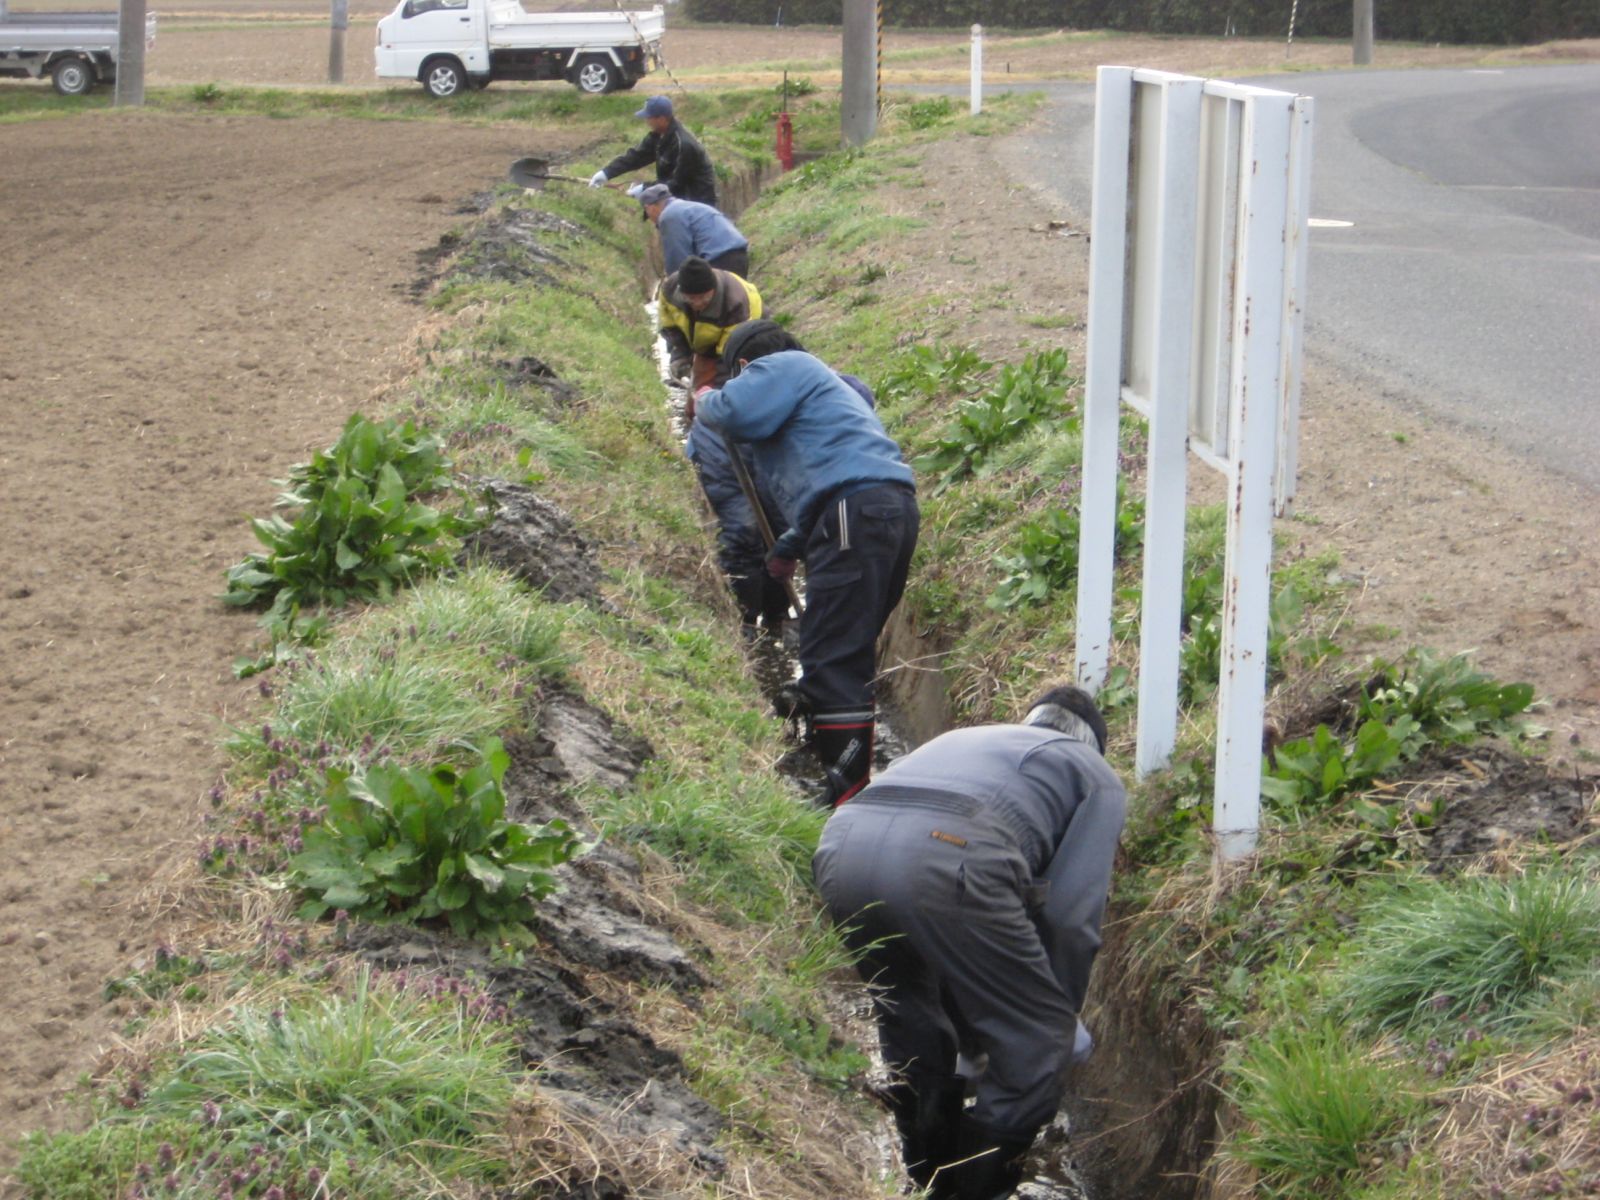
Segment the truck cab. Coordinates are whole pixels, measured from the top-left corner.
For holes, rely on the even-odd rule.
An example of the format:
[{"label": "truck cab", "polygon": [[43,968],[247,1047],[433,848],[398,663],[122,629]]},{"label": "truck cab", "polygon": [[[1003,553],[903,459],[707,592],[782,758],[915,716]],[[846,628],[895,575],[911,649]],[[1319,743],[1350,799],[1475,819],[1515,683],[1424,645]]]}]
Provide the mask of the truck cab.
[{"label": "truck cab", "polygon": [[[440,92],[422,73],[424,62],[432,57],[458,62],[468,76],[489,74],[487,42],[482,4],[464,0],[403,0],[393,12],[379,23],[380,73],[420,79],[434,95],[448,95],[459,89],[466,80],[442,80],[446,89]],[[390,53],[389,70],[382,70],[385,49]]]}]

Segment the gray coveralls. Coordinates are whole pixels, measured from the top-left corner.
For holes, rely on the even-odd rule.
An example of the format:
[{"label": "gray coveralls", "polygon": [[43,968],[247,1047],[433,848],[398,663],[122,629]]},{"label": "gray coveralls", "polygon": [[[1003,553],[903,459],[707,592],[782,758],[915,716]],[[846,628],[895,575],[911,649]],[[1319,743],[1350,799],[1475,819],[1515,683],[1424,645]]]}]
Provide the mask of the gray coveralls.
[{"label": "gray coveralls", "polygon": [[970,1117],[988,1128],[1030,1136],[1056,1113],[1095,954],[1126,804],[1124,787],[1095,747],[1045,727],[995,724],[951,731],[905,756],[829,819],[812,866],[829,911],[861,958],[860,974],[882,987],[875,1000],[882,1049],[889,1066],[910,1078],[950,1076],[960,1049],[988,1053]]}]

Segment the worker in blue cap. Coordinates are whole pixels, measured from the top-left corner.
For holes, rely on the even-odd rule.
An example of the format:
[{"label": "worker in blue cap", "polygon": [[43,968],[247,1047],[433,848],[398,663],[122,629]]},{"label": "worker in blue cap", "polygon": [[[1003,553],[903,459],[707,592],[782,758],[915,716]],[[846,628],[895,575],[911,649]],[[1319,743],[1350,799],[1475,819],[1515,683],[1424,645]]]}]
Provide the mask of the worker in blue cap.
[{"label": "worker in blue cap", "polygon": [[590,187],[601,187],[612,178],[655,163],[657,183],[666,185],[674,197],[715,206],[717,202],[715,173],[705,149],[676,117],[670,97],[659,95],[650,98],[634,115],[646,121],[650,131],[636,146],[613,159],[590,179]]}]

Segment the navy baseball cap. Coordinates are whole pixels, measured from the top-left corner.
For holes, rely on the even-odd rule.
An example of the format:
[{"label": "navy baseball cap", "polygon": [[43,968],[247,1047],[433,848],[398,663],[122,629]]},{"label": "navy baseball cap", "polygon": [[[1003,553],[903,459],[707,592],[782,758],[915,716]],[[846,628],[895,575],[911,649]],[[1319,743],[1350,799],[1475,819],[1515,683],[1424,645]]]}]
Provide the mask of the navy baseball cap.
[{"label": "navy baseball cap", "polygon": [[673,116],[673,107],[670,98],[664,95],[657,95],[649,99],[642,108],[633,115],[637,118],[668,117]]}]

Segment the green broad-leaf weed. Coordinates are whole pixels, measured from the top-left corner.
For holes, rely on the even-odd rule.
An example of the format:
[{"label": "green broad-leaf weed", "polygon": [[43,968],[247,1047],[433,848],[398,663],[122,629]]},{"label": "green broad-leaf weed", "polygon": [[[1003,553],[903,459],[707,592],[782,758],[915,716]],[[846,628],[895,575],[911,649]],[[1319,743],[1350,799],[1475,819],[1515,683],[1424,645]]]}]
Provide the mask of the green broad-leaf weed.
[{"label": "green broad-leaf weed", "polygon": [[464,771],[445,763],[428,769],[376,764],[359,773],[330,770],[324,821],[305,832],[304,849],[290,860],[291,880],[308,895],[299,915],[312,920],[338,909],[374,921],[446,922],[459,936],[484,935],[516,945],[527,939],[520,926],[533,915],[535,904],[557,888],[552,869],[575,856],[582,844],[568,823],[558,820],[536,826],[505,820],[506,798],[501,784],[510,759],[498,739],[490,739],[477,763]]},{"label": "green broad-leaf weed", "polygon": [[450,565],[449,539],[472,528],[476,521],[469,512],[443,513],[416,498],[449,487],[449,465],[437,440],[408,423],[375,422],[353,413],[336,444],[294,468],[274,506],[294,515],[252,520],[252,529],[266,551],[251,554],[228,570],[224,602],[237,606],[271,605],[267,621],[280,621],[299,607],[317,603],[341,605],[351,601],[385,598],[416,578]]}]

